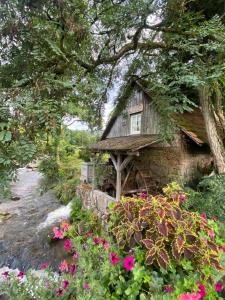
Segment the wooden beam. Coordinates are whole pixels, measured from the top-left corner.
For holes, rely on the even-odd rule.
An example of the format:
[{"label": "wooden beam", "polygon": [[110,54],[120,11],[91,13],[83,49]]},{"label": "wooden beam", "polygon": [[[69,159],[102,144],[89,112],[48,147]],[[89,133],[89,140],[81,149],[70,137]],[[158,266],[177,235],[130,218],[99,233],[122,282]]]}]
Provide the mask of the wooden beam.
[{"label": "wooden beam", "polygon": [[121,172],[128,164],[132,159],[134,157],[130,155],[126,157],[122,163],[120,167]]},{"label": "wooden beam", "polygon": [[131,165],[126,176],[122,186],[121,193],[123,193],[124,188],[129,177],[132,169],[133,168],[133,164],[131,164]]},{"label": "wooden beam", "polygon": [[110,152],[110,157],[117,172],[117,162],[113,154],[111,153]]},{"label": "wooden beam", "polygon": [[116,168],[117,174],[116,190],[116,201],[119,201],[121,196],[121,156],[119,153],[117,156],[117,170]]}]

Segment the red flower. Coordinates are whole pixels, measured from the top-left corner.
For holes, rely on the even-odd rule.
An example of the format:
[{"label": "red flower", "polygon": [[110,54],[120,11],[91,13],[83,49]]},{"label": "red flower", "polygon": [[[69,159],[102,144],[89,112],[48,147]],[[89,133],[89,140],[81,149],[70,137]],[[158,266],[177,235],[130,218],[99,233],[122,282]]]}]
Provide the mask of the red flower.
[{"label": "red flower", "polygon": [[69,269],[68,264],[66,261],[67,260],[65,260],[61,262],[59,266],[59,269],[62,273],[63,271],[68,272]]},{"label": "red flower", "polygon": [[95,242],[93,243],[97,245],[100,244],[101,240],[99,237],[98,237],[96,237],[92,240]]},{"label": "red flower", "polygon": [[46,261],[45,263],[44,263],[39,266],[39,270],[43,270],[47,268],[49,265]]},{"label": "red flower", "polygon": [[18,278],[23,279],[25,275],[25,273],[21,271],[20,271],[17,276]]},{"label": "red flower", "polygon": [[69,281],[68,280],[64,280],[63,283],[63,288],[66,289],[67,289],[69,285]]},{"label": "red flower", "polygon": [[64,246],[64,251],[66,251],[71,249],[72,245],[71,241],[68,239],[66,241],[65,239]]},{"label": "red flower", "polygon": [[207,216],[206,213],[202,213],[201,216],[204,220],[207,220]]},{"label": "red flower", "polygon": [[215,291],[220,292],[222,291],[223,287],[221,283],[219,282],[218,282],[214,285]]},{"label": "red flower", "polygon": [[2,273],[2,276],[7,279],[9,276],[9,271],[6,271]]},{"label": "red flower", "polygon": [[73,264],[71,266],[71,274],[74,274],[76,271],[76,266],[77,265]]},{"label": "red flower", "polygon": [[126,270],[131,271],[133,269],[134,265],[134,260],[135,260],[133,256],[127,256],[129,257],[125,257],[124,262],[124,264],[123,265]]},{"label": "red flower", "polygon": [[59,227],[54,227],[53,230],[54,234],[54,238],[57,239],[63,239],[63,232],[59,229],[57,228]]},{"label": "red flower", "polygon": [[58,296],[62,296],[63,294],[63,289],[59,288],[56,290],[56,295]]},{"label": "red flower", "polygon": [[172,293],[174,289],[173,288],[171,285],[167,285],[163,287],[165,288],[164,289],[166,293]]},{"label": "red flower", "polygon": [[83,289],[90,289],[90,284],[89,283],[85,283],[83,287],[85,288]]},{"label": "red flower", "polygon": [[206,297],[206,290],[204,285],[203,284],[198,284],[199,292],[199,293],[201,297],[202,298]]},{"label": "red flower", "polygon": [[112,265],[116,266],[115,265],[120,261],[120,259],[115,252],[111,252],[110,254],[110,258]]},{"label": "red flower", "polygon": [[102,239],[101,242],[105,249],[108,250],[109,248],[109,243],[104,239]]}]

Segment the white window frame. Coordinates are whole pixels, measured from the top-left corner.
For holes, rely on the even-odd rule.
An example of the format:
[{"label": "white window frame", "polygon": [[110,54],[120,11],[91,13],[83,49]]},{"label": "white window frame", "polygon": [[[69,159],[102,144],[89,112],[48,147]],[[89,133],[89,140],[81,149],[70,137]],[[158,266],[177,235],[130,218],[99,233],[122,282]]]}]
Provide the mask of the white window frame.
[{"label": "white window frame", "polygon": [[[130,133],[131,135],[136,134],[140,134],[141,132],[141,126],[142,118],[142,114],[141,112],[139,113],[131,114],[130,117]],[[138,117],[140,122],[140,127],[138,131],[137,129],[137,121]],[[135,122],[136,124],[134,124]]]}]

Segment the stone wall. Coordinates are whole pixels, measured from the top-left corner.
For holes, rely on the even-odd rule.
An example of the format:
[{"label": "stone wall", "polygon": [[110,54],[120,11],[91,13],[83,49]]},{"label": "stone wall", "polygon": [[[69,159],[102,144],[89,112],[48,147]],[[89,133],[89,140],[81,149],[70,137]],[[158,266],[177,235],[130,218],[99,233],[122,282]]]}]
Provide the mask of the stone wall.
[{"label": "stone wall", "polygon": [[98,217],[104,222],[107,216],[107,208],[109,204],[110,203],[115,201],[115,198],[114,198],[99,190],[93,190],[91,186],[87,184],[82,184],[77,187],[76,191],[78,196],[81,198],[83,207],[88,209],[92,209],[93,211],[97,213]]}]

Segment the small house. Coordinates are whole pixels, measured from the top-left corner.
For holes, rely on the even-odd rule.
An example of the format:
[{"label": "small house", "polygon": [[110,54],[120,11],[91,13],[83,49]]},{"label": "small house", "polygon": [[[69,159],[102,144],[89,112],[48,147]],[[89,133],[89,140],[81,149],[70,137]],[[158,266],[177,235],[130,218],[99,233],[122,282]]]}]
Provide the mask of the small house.
[{"label": "small house", "polygon": [[212,163],[212,158],[207,141],[207,137],[202,114],[200,109],[196,109],[192,112],[176,113],[171,116],[177,128],[173,133],[173,138],[170,143],[163,140],[160,131],[161,124],[160,120],[162,117],[148,91],[139,81],[134,83],[133,90],[121,107],[121,103],[115,108],[115,112],[107,125],[100,141],[91,147],[94,152],[108,152],[116,171],[115,185],[116,189],[116,200],[119,200],[121,195],[127,195],[145,191],[151,194],[158,191],[161,187],[174,180],[184,184],[195,180],[204,174],[209,174]]}]

